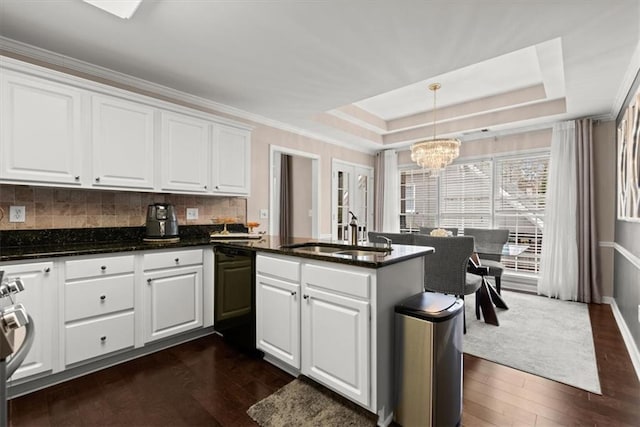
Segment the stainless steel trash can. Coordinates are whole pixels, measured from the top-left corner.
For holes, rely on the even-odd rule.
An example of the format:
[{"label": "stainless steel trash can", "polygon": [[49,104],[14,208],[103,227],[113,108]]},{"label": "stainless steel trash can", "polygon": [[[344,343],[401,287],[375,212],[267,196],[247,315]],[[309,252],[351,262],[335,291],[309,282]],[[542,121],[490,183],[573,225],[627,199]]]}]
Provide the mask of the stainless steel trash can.
[{"label": "stainless steel trash can", "polygon": [[396,382],[396,400],[395,419],[397,423],[406,427],[423,426],[456,426],[460,424],[462,411],[462,371],[463,301],[453,296],[435,293],[425,292],[407,298],[395,306],[395,321],[396,345],[395,360]]}]

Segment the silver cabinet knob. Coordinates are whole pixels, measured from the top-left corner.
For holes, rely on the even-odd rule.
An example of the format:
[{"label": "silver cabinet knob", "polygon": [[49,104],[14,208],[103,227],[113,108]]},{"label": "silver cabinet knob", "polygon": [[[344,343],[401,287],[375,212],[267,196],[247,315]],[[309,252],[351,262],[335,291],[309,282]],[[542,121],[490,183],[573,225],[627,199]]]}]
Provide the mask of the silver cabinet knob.
[{"label": "silver cabinet knob", "polygon": [[96,177],[95,180],[95,182],[100,182],[100,177]]},{"label": "silver cabinet knob", "polygon": [[79,181],[80,180],[80,176],[75,176],[74,179],[75,181]]},{"label": "silver cabinet knob", "polygon": [[103,271],[105,271],[107,268],[107,266],[105,265],[103,265],[99,268]]},{"label": "silver cabinet knob", "polygon": [[100,339],[100,341],[104,343],[105,341],[106,343],[107,337],[105,336],[101,336]]},{"label": "silver cabinet knob", "polygon": [[47,267],[43,269],[44,273],[49,273],[51,269],[48,267]]},{"label": "silver cabinet knob", "polygon": [[309,296],[305,294],[304,293],[303,297],[305,300],[309,298]]},{"label": "silver cabinet knob", "polygon": [[147,283],[149,286],[152,282],[152,279],[150,278],[148,280],[147,278]]},{"label": "silver cabinet knob", "polygon": [[179,258],[175,258],[175,263],[178,264],[179,262]]},{"label": "silver cabinet knob", "polygon": [[106,299],[106,295],[100,295],[99,299],[102,301],[105,301]]},{"label": "silver cabinet knob", "polygon": [[294,296],[298,293],[294,291],[292,293],[291,291],[291,296]]},{"label": "silver cabinet knob", "polygon": [[204,186],[205,191],[208,187],[207,185],[204,185]]}]

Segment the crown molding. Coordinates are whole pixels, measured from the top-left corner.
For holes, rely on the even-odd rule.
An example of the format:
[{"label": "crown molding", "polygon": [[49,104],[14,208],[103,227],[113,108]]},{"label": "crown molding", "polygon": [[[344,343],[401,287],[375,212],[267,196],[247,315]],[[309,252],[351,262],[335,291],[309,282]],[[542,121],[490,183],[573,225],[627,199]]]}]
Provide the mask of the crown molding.
[{"label": "crown molding", "polygon": [[66,68],[71,70],[107,80],[180,102],[230,115],[235,117],[295,134],[301,136],[360,152],[371,154],[376,151],[332,138],[256,114],[234,107],[164,86],[139,78],[90,63],[58,53],[0,36],[0,52],[4,51],[48,64]]},{"label": "crown molding", "polygon": [[622,79],[620,84],[610,112],[608,120],[615,120],[625,105],[626,100],[633,88],[636,79],[640,73],[640,42],[639,42],[633,54],[626,71]]}]

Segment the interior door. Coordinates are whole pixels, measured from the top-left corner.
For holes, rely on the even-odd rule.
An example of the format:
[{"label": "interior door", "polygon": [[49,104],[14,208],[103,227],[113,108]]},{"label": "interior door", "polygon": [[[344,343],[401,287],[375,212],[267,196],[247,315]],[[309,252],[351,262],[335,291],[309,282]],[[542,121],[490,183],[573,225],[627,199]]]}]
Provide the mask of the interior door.
[{"label": "interior door", "polygon": [[373,228],[373,168],[334,160],[332,174],[332,240],[348,240],[350,235],[349,224],[351,218],[350,211],[357,217],[359,228],[358,237],[359,241],[365,241],[367,237],[367,231]]}]

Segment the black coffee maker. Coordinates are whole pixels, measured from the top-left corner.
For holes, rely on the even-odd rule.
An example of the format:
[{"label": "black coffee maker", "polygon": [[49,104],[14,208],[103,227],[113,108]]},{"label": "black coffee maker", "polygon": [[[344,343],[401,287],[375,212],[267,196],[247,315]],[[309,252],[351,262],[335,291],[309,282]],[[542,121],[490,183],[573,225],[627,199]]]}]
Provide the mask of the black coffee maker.
[{"label": "black coffee maker", "polygon": [[146,222],[146,230],[145,241],[154,241],[179,240],[178,222],[174,206],[166,203],[156,203],[148,206]]}]

